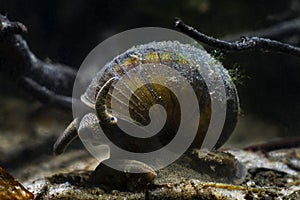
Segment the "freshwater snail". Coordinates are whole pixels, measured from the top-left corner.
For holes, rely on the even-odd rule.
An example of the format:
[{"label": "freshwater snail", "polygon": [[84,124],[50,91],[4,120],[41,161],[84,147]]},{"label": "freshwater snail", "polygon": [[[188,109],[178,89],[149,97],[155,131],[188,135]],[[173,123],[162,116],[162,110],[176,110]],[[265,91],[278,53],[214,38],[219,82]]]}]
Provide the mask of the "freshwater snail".
[{"label": "freshwater snail", "polygon": [[[177,100],[177,96],[164,85],[169,82],[175,83],[176,87],[180,89],[183,96],[185,95],[185,89],[181,80],[176,77],[169,75],[160,76],[155,70],[161,66],[166,66],[174,70],[187,80],[194,92],[200,111],[200,119],[196,119],[191,118],[189,122],[191,126],[197,125],[197,130],[195,139],[189,149],[194,148],[200,148],[205,137],[210,122],[211,114],[211,100],[209,91],[204,79],[199,72],[199,68],[205,68],[209,73],[209,78],[213,80],[218,73],[221,77],[221,81],[225,88],[226,98],[225,103],[227,107],[223,129],[220,136],[213,147],[216,149],[223,145],[229,137],[236,125],[239,106],[237,92],[235,87],[227,71],[223,68],[221,64],[209,55],[205,50],[186,44],[182,44],[176,41],[169,41],[167,42],[154,42],[134,47],[116,57],[110,62],[106,64],[104,71],[100,71],[92,81],[81,98],[82,102],[87,106],[93,109],[96,113],[87,113],[81,120],[77,118],[70,124],[63,134],[57,141],[54,146],[54,152],[58,154],[62,153],[64,149],[81,131],[88,130],[97,134],[98,129],[96,125],[100,125],[107,137],[120,147],[130,152],[145,153],[159,149],[169,143],[174,137],[180,125],[181,106]],[[134,123],[144,126],[150,123],[150,108],[156,104],[160,104],[166,111],[166,121],[162,129],[155,136],[148,138],[138,138],[130,136],[119,129],[116,122],[119,120],[127,121],[128,117],[124,117],[121,112],[112,114],[111,108],[113,99],[117,99],[118,105],[121,106],[129,101],[128,111]],[[128,172],[132,169],[138,168],[140,173],[147,174],[142,181],[150,181],[154,179],[156,172],[142,162],[123,160],[120,157],[119,164],[124,166],[124,171]],[[124,97],[119,99],[112,95],[114,90],[116,90],[116,84],[123,76],[130,77],[122,85],[131,92],[131,96],[123,95],[123,91],[116,91]],[[137,83],[145,79],[150,80],[149,83],[137,89],[133,89]],[[139,73],[139,67],[145,67],[148,66],[151,73],[145,74]],[[151,79],[157,75],[159,77],[154,84]],[[133,70],[138,72],[133,76],[129,72]],[[195,111],[191,110],[187,112],[193,113]],[[214,70],[218,70],[217,74]]]}]

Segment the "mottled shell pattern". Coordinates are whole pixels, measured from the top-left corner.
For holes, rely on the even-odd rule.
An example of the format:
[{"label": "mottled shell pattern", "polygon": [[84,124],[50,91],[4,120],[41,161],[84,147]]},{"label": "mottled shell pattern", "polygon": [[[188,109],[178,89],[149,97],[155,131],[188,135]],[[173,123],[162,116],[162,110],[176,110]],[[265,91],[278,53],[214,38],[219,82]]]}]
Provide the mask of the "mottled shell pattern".
[{"label": "mottled shell pattern", "polygon": [[[227,105],[227,109],[225,123],[220,137],[215,146],[217,148],[224,144],[231,134],[236,125],[239,107],[237,91],[226,69],[217,61],[213,58],[203,49],[187,44],[182,44],[176,41],[167,41],[165,42],[153,42],[146,44],[133,47],[115,58],[110,62],[106,64],[104,71],[98,73],[80,99],[88,106],[94,108],[98,92],[107,81],[113,77],[120,78],[125,75],[130,70],[142,64],[153,63],[166,65],[176,70],[189,81],[194,90],[198,100],[200,111],[200,121],[196,122],[191,119],[191,123],[199,123],[197,135],[194,141],[193,146],[200,148],[209,125],[211,114],[211,101],[207,87],[197,68],[198,67],[206,67],[218,63],[218,67],[206,70],[219,70],[226,89]],[[130,113],[132,118],[141,124],[147,124],[148,116],[148,111],[151,106],[156,103],[160,104],[166,109],[167,115],[167,121],[159,136],[159,138],[165,146],[174,136],[180,122],[180,107],[173,93],[166,88],[156,84],[152,84],[135,91],[132,91],[136,94],[130,97]],[[107,107],[110,108],[110,98],[107,98]],[[132,83],[125,83],[130,90]],[[146,110],[140,107],[141,104],[146,105]],[[168,81],[168,77],[164,77],[164,81]],[[115,116],[118,118],[123,116]]]}]

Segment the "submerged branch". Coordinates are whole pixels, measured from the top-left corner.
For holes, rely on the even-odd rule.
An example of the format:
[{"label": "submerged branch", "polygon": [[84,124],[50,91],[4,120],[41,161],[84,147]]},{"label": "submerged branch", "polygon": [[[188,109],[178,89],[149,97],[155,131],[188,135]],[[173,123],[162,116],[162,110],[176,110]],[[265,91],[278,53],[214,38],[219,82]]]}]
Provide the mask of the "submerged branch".
[{"label": "submerged branch", "polygon": [[72,106],[72,90],[76,75],[76,70],[64,65],[45,62],[37,58],[30,50],[26,42],[19,33],[23,33],[27,31],[27,29],[21,22],[12,22],[4,16],[0,14],[0,72],[12,80],[11,83],[17,84],[19,89],[23,90],[43,103],[53,105],[53,106],[70,110]]}]

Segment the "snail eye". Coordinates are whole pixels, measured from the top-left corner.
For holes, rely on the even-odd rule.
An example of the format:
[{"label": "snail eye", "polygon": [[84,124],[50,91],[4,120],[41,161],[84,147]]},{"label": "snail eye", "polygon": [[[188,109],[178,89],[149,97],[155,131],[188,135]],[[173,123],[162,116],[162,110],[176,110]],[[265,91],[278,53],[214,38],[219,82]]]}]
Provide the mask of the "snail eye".
[{"label": "snail eye", "polygon": [[110,118],[110,122],[113,123],[117,123],[117,118],[113,116],[113,117]]}]

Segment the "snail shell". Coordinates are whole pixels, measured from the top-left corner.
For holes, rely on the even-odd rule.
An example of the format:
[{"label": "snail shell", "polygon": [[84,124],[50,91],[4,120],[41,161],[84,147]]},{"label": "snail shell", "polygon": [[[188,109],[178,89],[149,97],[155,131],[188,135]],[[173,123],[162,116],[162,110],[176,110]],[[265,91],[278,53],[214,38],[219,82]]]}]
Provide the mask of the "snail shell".
[{"label": "snail shell", "polygon": [[[190,123],[199,123],[197,135],[191,147],[200,147],[204,139],[210,121],[211,113],[211,99],[205,82],[199,73],[198,68],[207,67],[211,71],[212,79],[215,74],[213,70],[218,70],[224,84],[226,92],[227,106],[225,123],[220,137],[213,148],[218,148],[224,144],[230,136],[236,125],[239,107],[237,91],[226,69],[217,61],[208,54],[205,50],[186,44],[182,44],[175,41],[169,41],[167,42],[153,42],[148,44],[136,46],[116,57],[104,67],[105,71],[100,71],[94,78],[88,87],[85,93],[81,96],[81,100],[88,106],[96,110],[101,126],[116,143],[124,149],[136,152],[147,152],[162,147],[172,140],[180,123],[180,106],[175,95],[167,88],[163,86],[163,83],[170,81],[172,77],[160,77],[162,84],[147,84],[137,90],[132,89],[135,82],[141,79],[151,79],[148,77],[130,77],[130,81],[123,83],[124,87],[132,91],[132,97],[124,96],[123,99],[118,99],[120,106],[129,100],[129,112],[132,119],[139,124],[146,125],[149,123],[149,109],[155,104],[160,104],[165,108],[167,115],[167,119],[165,125],[159,133],[153,137],[149,138],[134,138],[125,134],[116,134],[114,133],[122,130],[110,125],[107,115],[103,115],[103,110],[97,108],[98,97],[105,105],[105,109],[110,112],[113,87],[112,79],[118,80],[123,76],[128,76],[128,72],[141,64],[162,64],[176,70],[187,79],[194,90],[197,97],[201,117],[199,121],[191,120]],[[99,91],[103,89],[103,86],[108,87],[109,90],[105,92],[106,96],[99,95]],[[119,120],[127,120],[121,113],[115,116]],[[151,142],[151,139],[156,139],[160,142]],[[209,67],[216,64],[217,62],[217,67]],[[150,147],[145,150],[145,146]],[[180,82],[176,83],[180,86]],[[114,120],[115,118],[108,118]]]}]

